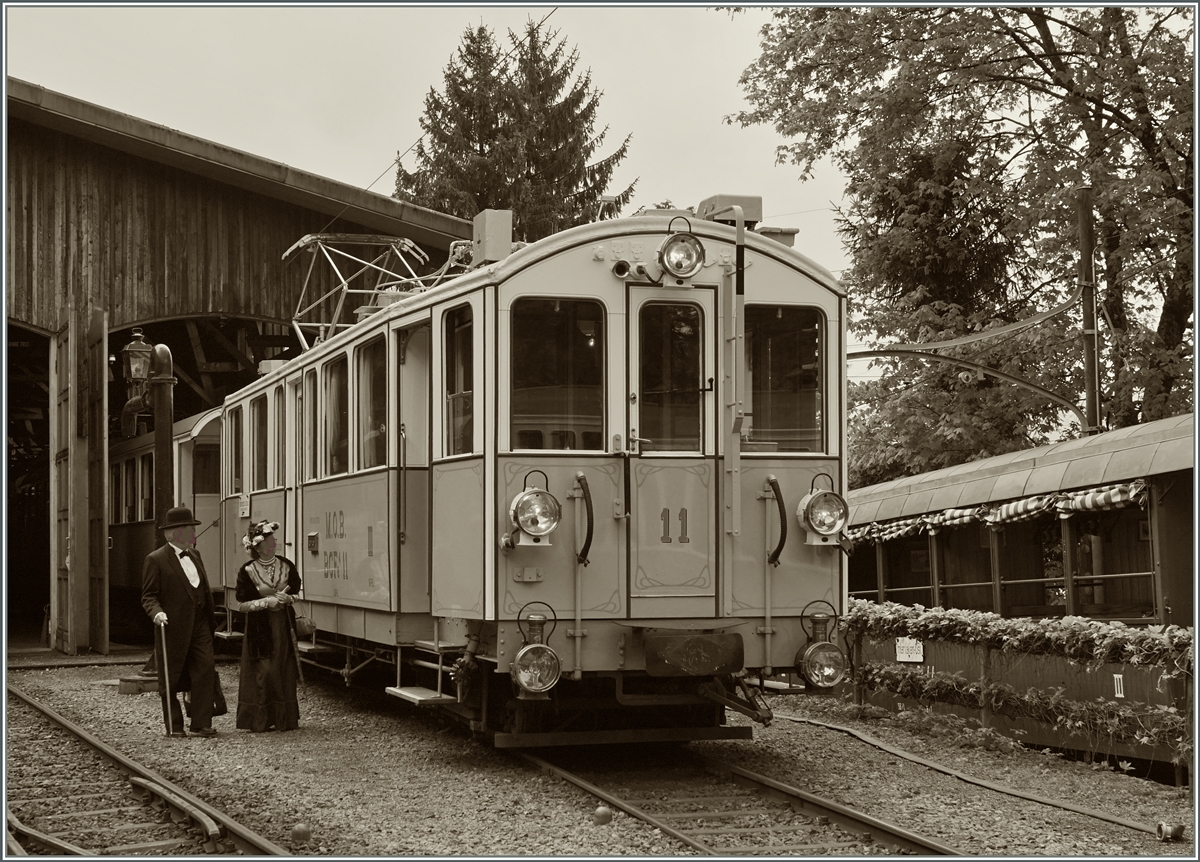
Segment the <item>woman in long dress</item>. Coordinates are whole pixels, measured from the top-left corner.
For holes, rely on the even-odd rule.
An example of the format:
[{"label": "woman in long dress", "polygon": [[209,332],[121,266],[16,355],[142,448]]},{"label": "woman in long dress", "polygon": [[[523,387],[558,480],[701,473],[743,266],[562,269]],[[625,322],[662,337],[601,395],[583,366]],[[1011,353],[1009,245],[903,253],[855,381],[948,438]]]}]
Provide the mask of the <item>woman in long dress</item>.
[{"label": "woman in long dress", "polygon": [[296,691],[299,671],[295,644],[293,604],[301,586],[299,572],[291,561],[276,554],[278,523],[264,520],[250,525],[243,544],[252,558],[238,570],[236,592],[239,610],[247,615],[241,660],[236,727],[257,732],[272,730],[284,731],[297,728],[299,715]]}]

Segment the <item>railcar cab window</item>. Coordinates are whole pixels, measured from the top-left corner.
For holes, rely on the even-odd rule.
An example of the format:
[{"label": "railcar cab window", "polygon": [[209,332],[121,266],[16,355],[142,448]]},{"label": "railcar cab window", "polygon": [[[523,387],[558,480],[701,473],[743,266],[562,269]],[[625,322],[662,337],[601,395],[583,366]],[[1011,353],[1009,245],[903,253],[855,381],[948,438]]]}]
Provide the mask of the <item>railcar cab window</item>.
[{"label": "railcar cab window", "polygon": [[268,419],[267,414],[267,397],[263,395],[254,399],[250,402],[251,440],[251,450],[252,456],[251,471],[252,479],[251,490],[264,490],[267,486]]},{"label": "railcar cab window", "polygon": [[333,475],[347,472],[349,467],[348,452],[349,433],[348,424],[348,362],[346,356],[342,355],[328,362],[324,368],[325,438],[326,452],[325,475]]},{"label": "railcar cab window", "polygon": [[596,301],[557,299],[521,299],[514,303],[512,309],[511,406],[511,445],[513,449],[604,450],[604,311]]},{"label": "railcar cab window", "polygon": [[359,420],[359,468],[368,468],[384,465],[387,455],[387,358],[386,341],[381,337],[358,350],[356,370],[358,399],[357,409]]},{"label": "railcar cab window", "polygon": [[640,398],[638,435],[650,441],[642,444],[643,451],[699,451],[701,447],[702,405],[702,370],[701,311],[697,305],[653,302],[643,306],[640,312]]},{"label": "railcar cab window", "polygon": [[473,452],[473,379],[472,312],[468,305],[448,312],[445,317],[445,450],[447,456]]},{"label": "railcar cab window", "polygon": [[748,428],[745,451],[814,452],[824,449],[823,381],[824,351],[821,337],[822,317],[817,309],[772,305],[747,305],[745,309],[746,391],[749,395],[743,431]]}]

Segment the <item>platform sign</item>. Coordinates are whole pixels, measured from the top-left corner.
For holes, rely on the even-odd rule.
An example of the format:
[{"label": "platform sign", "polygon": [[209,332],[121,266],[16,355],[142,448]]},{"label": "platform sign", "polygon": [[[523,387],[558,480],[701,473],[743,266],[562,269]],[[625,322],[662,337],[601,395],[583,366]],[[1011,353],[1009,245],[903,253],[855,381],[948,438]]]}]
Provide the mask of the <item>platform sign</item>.
[{"label": "platform sign", "polygon": [[895,638],[896,650],[896,662],[902,662],[921,663],[924,661],[923,642],[914,638],[902,637]]}]

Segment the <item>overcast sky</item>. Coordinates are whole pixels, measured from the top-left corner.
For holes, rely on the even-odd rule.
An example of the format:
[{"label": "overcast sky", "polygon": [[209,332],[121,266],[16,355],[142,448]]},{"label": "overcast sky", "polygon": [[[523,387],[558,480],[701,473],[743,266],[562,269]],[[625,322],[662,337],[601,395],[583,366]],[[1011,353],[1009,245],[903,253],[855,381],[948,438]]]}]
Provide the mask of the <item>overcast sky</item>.
[{"label": "overcast sky", "polygon": [[591,68],[593,85],[602,92],[598,126],[610,126],[604,154],[632,133],[629,154],[614,176],[613,191],[638,179],[632,210],[666,199],[684,207],[715,193],[762,195],[766,224],[800,228],[796,248],[836,273],[846,262],[834,230],[831,205],[841,200],[843,181],[832,169],[803,184],[796,166],[775,166],[775,147],[784,141],[771,128],[727,126],[722,117],[746,107],[737,77],[759,55],[758,31],[769,15],[762,9],[736,16],[699,6],[540,6],[205,7],[9,6],[5,8],[7,75],[301,169],[388,195],[394,190],[393,159],[419,139],[423,99],[431,87],[442,88],[442,73],[468,27],[483,22],[507,48],[509,29],[519,32],[527,20],[546,20],[580,53],[579,70]]}]

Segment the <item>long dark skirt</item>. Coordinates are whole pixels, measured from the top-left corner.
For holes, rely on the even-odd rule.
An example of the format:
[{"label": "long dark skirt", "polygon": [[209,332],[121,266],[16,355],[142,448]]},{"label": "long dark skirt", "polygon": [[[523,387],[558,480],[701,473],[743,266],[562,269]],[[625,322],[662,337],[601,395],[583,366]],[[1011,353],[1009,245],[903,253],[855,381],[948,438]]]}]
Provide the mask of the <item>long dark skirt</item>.
[{"label": "long dark skirt", "polygon": [[297,728],[299,716],[297,697],[298,670],[293,647],[288,616],[284,610],[265,611],[271,630],[272,648],[270,657],[253,659],[248,656],[249,643],[244,640],[240,668],[240,677],[236,727],[257,732],[272,730],[284,731]]}]

